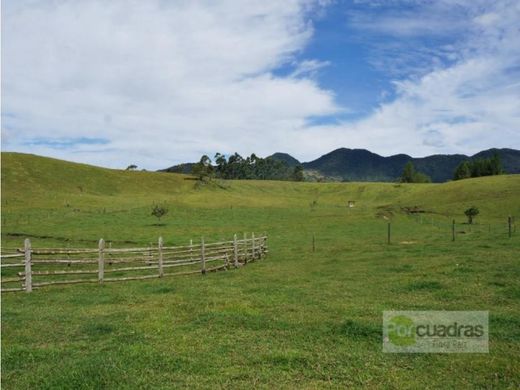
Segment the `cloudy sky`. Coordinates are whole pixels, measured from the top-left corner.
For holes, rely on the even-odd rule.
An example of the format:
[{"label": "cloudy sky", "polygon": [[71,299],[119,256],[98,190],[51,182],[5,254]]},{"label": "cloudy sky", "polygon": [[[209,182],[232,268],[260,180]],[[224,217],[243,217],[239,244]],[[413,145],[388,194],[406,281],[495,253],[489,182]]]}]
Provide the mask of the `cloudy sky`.
[{"label": "cloudy sky", "polygon": [[147,169],[163,168],[181,162],[197,160],[201,154],[230,153],[269,155],[280,150],[306,162],[339,147],[364,148],[383,155],[402,153],[418,156],[439,153],[472,153],[491,147],[520,148],[520,4],[519,0],[349,0],[325,1],[301,0],[147,1],[117,0],[3,0],[2,5],[2,84],[1,88],[2,150],[26,152],[123,169],[132,163]]}]

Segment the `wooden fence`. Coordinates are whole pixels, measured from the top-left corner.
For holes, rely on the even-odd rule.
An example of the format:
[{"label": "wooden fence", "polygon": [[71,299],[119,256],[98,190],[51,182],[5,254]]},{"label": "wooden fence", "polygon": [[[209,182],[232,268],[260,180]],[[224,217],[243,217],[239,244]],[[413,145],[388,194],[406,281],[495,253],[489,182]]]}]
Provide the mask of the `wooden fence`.
[{"label": "wooden fence", "polygon": [[237,239],[237,235],[230,241],[207,243],[202,239],[200,243],[183,246],[165,246],[161,237],[156,246],[133,248],[113,248],[105,243],[103,239],[99,240],[98,248],[67,249],[46,248],[38,249],[32,248],[30,240],[26,239],[22,248],[1,255],[2,283],[2,292],[15,291],[23,291],[30,292],[34,289],[50,285],[85,283],[99,283],[157,278],[170,276],[194,274],[227,269],[231,267],[237,268],[249,262],[263,258],[268,252],[266,235],[257,237],[253,233],[251,238]]}]

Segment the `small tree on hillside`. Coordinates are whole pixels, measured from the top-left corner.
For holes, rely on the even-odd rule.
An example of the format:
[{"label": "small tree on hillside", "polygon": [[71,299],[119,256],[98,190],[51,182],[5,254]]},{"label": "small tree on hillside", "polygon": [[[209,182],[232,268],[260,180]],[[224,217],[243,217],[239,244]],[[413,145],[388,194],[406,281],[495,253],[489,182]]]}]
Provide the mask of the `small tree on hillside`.
[{"label": "small tree on hillside", "polygon": [[413,164],[410,160],[405,166],[399,182],[406,183],[431,183],[431,178],[427,175],[421,172],[416,171]]},{"label": "small tree on hillside", "polygon": [[138,168],[137,165],[133,164],[129,165],[126,169],[128,171],[136,170]]},{"label": "small tree on hillside", "polygon": [[493,157],[491,158],[489,163],[490,167],[491,174],[494,175],[500,175],[504,173],[503,168],[503,167],[500,156],[498,153],[494,153]]},{"label": "small tree on hillside", "polygon": [[413,181],[413,177],[415,173],[415,169],[412,162],[410,160],[405,166],[402,173],[400,181],[404,183],[412,183]]},{"label": "small tree on hillside", "polygon": [[151,215],[155,216],[160,222],[161,218],[162,217],[168,213],[168,209],[165,207],[157,204],[152,206],[152,210]]},{"label": "small tree on hillside", "polygon": [[302,166],[300,165],[298,165],[294,167],[292,175],[292,179],[295,181],[304,181],[304,171]]},{"label": "small tree on hillside", "polygon": [[459,180],[469,178],[471,177],[471,169],[469,164],[468,161],[462,161],[457,167],[454,174],[454,180]]},{"label": "small tree on hillside", "polygon": [[213,174],[213,170],[214,170],[212,165],[211,160],[207,155],[203,155],[200,160],[193,168],[192,173],[198,176],[199,180],[202,181],[208,181],[211,177]]},{"label": "small tree on hillside", "polygon": [[473,218],[477,216],[479,213],[479,209],[474,206],[473,206],[465,210],[464,214],[466,215],[468,219],[468,223],[471,224],[473,223]]},{"label": "small tree on hillside", "polygon": [[427,175],[421,172],[415,172],[414,176],[413,177],[413,183],[431,183],[431,178]]}]

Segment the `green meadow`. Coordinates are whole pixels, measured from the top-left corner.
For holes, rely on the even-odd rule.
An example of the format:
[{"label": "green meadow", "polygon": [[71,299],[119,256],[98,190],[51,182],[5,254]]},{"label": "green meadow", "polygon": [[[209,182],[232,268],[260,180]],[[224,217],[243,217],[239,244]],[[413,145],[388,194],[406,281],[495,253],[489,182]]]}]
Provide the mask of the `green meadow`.
[{"label": "green meadow", "polygon": [[[23,246],[23,240],[30,237],[33,247],[96,247],[100,237],[118,247],[149,245],[162,236],[167,245],[185,245],[202,237],[208,242],[231,239],[234,234],[268,233],[269,254],[263,259],[237,269],[201,275],[116,283],[45,287],[29,293],[2,293],[2,385],[4,389],[45,388],[81,389],[122,388],[417,388],[519,388],[520,378],[520,230],[508,235],[507,216],[520,216],[520,175],[505,175],[438,184],[357,183],[306,183],[263,181],[216,181],[202,186],[187,175],[111,170],[24,154],[2,153],[2,252]],[[382,312],[386,310],[488,310],[490,315],[490,352],[486,354],[388,354],[382,352]],[[154,202],[167,206],[169,213],[158,222],[150,213]],[[472,205],[481,210],[473,225],[466,224],[465,210]],[[391,222],[391,244],[387,243],[387,225]],[[452,219],[457,222],[452,243]],[[355,207],[346,207],[349,200],[355,201]]]}]

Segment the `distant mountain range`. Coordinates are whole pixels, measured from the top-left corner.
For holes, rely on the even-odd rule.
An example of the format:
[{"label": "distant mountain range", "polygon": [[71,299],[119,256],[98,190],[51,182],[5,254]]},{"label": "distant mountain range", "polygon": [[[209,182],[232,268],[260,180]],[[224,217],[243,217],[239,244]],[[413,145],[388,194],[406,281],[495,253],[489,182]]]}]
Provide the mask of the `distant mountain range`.
[{"label": "distant mountain range", "polygon": [[[455,169],[462,161],[480,158],[490,158],[497,152],[500,156],[506,173],[520,173],[520,151],[513,149],[491,149],[480,152],[472,156],[468,156],[460,154],[446,155],[435,155],[419,158],[414,158],[405,154],[401,154],[384,157],[364,149],[357,149],[339,148],[312,161],[300,163],[297,159],[286,153],[275,153],[268,158],[280,160],[290,166],[302,165],[306,174],[328,180],[357,181],[394,181],[399,178],[406,163],[412,161],[417,170],[430,176],[433,182],[444,182],[452,179]],[[167,172],[190,173],[193,163],[185,163],[162,170]]]}]

